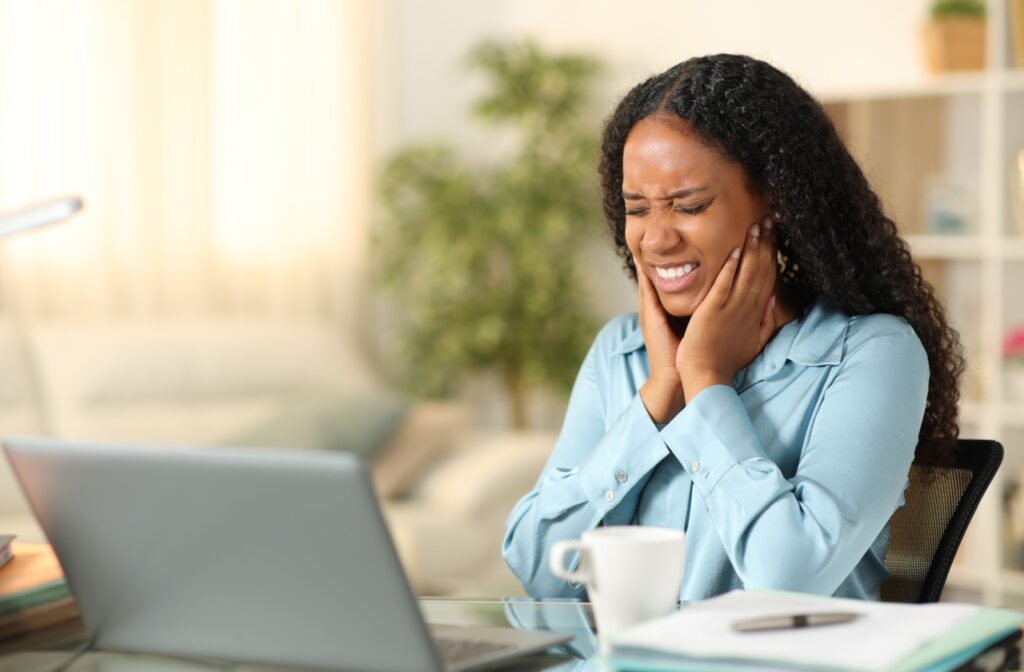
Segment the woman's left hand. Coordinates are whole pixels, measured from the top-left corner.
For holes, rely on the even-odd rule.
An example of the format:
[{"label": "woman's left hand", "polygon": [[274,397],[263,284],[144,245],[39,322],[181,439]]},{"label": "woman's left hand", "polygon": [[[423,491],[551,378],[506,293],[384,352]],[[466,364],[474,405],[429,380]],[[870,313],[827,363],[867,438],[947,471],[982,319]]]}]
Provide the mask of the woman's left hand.
[{"label": "woman's left hand", "polygon": [[771,236],[771,218],[766,218],[762,223],[753,225],[748,232],[742,253],[737,247],[726,261],[710,290],[693,314],[676,354],[676,367],[681,380],[686,405],[708,386],[719,384],[730,385],[736,373],[751,362],[766,345],[775,330],[774,310],[775,254]]}]

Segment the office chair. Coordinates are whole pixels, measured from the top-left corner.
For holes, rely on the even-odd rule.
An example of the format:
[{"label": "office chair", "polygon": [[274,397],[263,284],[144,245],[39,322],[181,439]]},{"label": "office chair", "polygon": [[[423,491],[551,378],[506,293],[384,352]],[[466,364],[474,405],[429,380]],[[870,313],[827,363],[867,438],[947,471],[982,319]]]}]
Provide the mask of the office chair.
[{"label": "office chair", "polygon": [[954,557],[978,504],[1002,461],[1004,449],[998,442],[989,440],[958,440],[956,463],[949,467],[932,467],[933,472],[930,479],[926,476],[926,467],[912,466],[905,497],[906,506],[892,515],[890,537],[884,563],[891,576],[881,587],[881,597],[883,601],[917,603],[938,602]]}]

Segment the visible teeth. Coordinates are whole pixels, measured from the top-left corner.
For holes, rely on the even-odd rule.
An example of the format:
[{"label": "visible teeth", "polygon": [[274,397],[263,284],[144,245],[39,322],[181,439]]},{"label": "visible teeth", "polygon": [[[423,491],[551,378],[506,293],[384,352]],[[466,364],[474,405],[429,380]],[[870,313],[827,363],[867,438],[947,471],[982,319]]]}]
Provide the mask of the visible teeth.
[{"label": "visible teeth", "polygon": [[693,263],[688,263],[679,267],[665,268],[657,267],[656,270],[659,276],[665,279],[677,279],[687,275],[693,271],[696,267]]}]

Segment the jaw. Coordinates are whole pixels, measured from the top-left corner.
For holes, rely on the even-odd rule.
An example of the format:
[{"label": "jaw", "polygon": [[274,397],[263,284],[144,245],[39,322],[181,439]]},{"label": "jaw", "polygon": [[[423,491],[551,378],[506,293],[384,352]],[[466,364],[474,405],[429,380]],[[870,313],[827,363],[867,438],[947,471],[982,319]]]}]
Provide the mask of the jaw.
[{"label": "jaw", "polygon": [[659,299],[668,314],[677,317],[691,317],[708,292],[702,287],[696,295],[688,292],[684,294],[663,293],[659,291]]}]

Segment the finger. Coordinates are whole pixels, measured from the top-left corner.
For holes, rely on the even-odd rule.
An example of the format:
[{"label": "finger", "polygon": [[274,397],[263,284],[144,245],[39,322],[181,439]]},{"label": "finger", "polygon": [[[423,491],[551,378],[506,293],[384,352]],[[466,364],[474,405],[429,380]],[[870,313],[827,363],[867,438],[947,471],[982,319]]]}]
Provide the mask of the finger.
[{"label": "finger", "polygon": [[640,310],[641,318],[645,316],[651,317],[659,315],[665,318],[665,312],[654,286],[648,275],[638,268],[637,272],[639,293]]},{"label": "finger", "polygon": [[727,302],[731,304],[746,303],[752,299],[756,300],[761,291],[758,270],[760,266],[760,249],[763,247],[760,242],[761,232],[760,223],[755,223],[748,230],[739,264],[737,279]]},{"label": "finger", "polygon": [[775,316],[774,311],[776,300],[773,294],[767,303],[763,313],[758,333],[758,350],[763,349],[772,335],[775,328]]},{"label": "finger", "polygon": [[710,301],[710,305],[718,307],[723,307],[729,297],[735,280],[740,257],[740,248],[733,249],[716,278],[704,301]]}]

